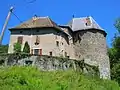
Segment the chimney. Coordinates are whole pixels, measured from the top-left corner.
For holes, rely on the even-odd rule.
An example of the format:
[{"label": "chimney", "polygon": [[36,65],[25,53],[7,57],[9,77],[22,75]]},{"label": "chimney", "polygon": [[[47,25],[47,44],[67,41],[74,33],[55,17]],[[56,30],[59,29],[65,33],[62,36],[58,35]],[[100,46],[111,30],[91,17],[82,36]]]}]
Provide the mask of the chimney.
[{"label": "chimney", "polygon": [[39,19],[37,15],[35,14],[33,17],[33,21]]}]

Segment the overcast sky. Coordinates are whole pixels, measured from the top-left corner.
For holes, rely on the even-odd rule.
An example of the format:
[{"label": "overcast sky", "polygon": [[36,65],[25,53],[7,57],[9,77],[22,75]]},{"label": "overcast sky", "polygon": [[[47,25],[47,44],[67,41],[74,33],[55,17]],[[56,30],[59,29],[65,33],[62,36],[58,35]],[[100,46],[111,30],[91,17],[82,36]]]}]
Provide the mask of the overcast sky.
[{"label": "overcast sky", "polygon": [[[107,42],[108,46],[111,46],[111,41],[113,37],[116,30],[113,25],[116,19],[116,18],[120,17],[120,0],[33,0],[1,0],[0,5],[0,31],[2,28],[9,10],[10,6],[14,6],[14,13],[19,17],[21,21],[24,21],[29,19],[36,14],[36,15],[41,16],[48,16],[54,21],[59,24],[66,24],[72,19],[73,13],[75,17],[79,17],[92,16],[101,27],[104,28],[108,35],[107,36]],[[9,42],[10,32],[9,32],[8,28],[13,27],[19,24],[20,24],[19,20],[12,14],[8,25],[6,30],[3,42],[3,44],[8,44]],[[33,3],[30,3],[31,2]]]}]

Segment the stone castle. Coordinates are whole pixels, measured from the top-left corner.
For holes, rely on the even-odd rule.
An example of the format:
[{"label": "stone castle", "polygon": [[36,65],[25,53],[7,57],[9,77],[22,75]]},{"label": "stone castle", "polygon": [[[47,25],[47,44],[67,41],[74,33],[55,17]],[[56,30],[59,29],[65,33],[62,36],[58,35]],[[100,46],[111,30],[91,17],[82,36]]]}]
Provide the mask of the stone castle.
[{"label": "stone castle", "polygon": [[11,32],[10,40],[9,44],[9,48],[8,53],[14,53],[14,44],[18,42],[19,43],[23,46],[22,47],[21,52],[23,49],[26,41],[28,43],[30,47],[30,52],[31,54],[40,55],[45,55],[62,57],[66,57],[71,59],[82,60],[91,65],[94,65],[99,66],[100,76],[100,77],[109,78],[110,78],[110,69],[109,58],[107,54],[106,36],[107,34],[97,23],[92,17],[73,18],[67,25],[59,25],[54,22],[48,17],[40,17],[34,16],[33,18],[29,20],[24,22],[17,26],[9,29]]}]

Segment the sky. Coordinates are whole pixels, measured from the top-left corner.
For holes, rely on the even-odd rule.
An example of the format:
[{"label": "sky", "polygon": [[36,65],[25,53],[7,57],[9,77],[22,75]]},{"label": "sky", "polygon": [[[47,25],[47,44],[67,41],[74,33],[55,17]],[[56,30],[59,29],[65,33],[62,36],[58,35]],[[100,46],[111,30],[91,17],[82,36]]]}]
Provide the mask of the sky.
[{"label": "sky", "polygon": [[[48,16],[54,21],[58,24],[66,24],[71,20],[73,15],[77,18],[79,17],[92,16],[96,21],[107,33],[108,34],[106,39],[107,43],[108,46],[111,47],[112,40],[114,36],[114,35],[117,31],[114,26],[115,20],[120,17],[120,9],[119,4],[120,6],[120,0],[34,0],[34,1],[33,3],[29,3],[33,1],[33,0],[5,0],[1,0],[0,7],[0,12],[1,10],[0,17],[0,33],[1,31],[6,19],[6,17],[11,6],[14,6],[14,8],[13,12],[18,16],[21,21],[25,21],[31,18],[36,14],[38,16]],[[9,44],[10,32],[8,29],[17,25],[21,23],[20,22],[12,13],[11,16],[11,17],[7,26],[7,29],[6,29],[3,41],[3,44]]]}]

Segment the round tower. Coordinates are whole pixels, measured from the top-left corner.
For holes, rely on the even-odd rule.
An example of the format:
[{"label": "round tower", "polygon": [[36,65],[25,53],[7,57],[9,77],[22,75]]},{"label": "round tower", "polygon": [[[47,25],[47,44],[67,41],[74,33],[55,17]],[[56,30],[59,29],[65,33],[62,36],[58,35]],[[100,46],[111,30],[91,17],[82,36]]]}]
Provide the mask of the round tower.
[{"label": "round tower", "polygon": [[101,78],[108,79],[110,78],[110,69],[109,58],[107,54],[106,36],[107,35],[105,31],[98,25],[92,17],[85,17],[83,18],[74,18],[72,22],[72,28],[74,32],[74,50],[76,59],[81,60],[83,60],[87,63],[93,65],[95,65],[99,66],[100,76]]}]

